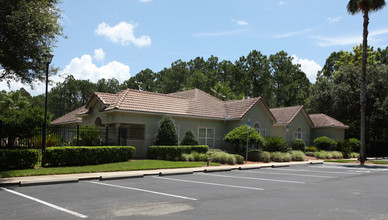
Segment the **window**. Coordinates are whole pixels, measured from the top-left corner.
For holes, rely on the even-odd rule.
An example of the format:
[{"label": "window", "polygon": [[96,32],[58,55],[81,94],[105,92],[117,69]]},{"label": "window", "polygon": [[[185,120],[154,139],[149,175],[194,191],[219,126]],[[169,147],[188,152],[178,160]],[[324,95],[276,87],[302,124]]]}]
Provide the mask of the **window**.
[{"label": "window", "polygon": [[303,129],[299,128],[298,128],[296,132],[293,132],[293,139],[300,139],[304,141],[306,141],[306,133],[301,130]]},{"label": "window", "polygon": [[261,127],[259,122],[255,122],[254,127],[253,125],[254,130],[258,132],[262,137],[266,137],[266,129],[261,129]]},{"label": "window", "polygon": [[214,129],[208,128],[199,128],[198,133],[199,144],[202,145],[208,145],[210,149],[214,147],[214,136],[215,134]]}]

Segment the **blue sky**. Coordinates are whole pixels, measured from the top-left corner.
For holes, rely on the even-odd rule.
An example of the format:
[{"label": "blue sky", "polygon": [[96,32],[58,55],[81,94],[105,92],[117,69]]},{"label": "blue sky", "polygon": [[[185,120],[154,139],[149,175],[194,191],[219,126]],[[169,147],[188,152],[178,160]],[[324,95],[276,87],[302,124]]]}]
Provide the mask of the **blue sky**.
[{"label": "blue sky", "polygon": [[[95,83],[101,78],[117,78],[120,83],[148,67],[156,73],[179,59],[187,61],[199,56],[207,59],[212,55],[218,57],[219,61],[226,60],[235,61],[242,56],[247,56],[250,51],[257,50],[268,56],[283,50],[294,57],[294,62],[299,63],[311,82],[314,83],[317,71],[324,65],[326,59],[333,51],[348,50],[362,42],[362,14],[351,15],[346,12],[347,0],[328,0],[324,1],[310,0],[116,0],[112,1],[102,0],[65,0],[59,6],[63,11],[62,22],[67,39],[61,38],[53,52],[54,56],[52,64],[62,71],[51,79],[59,83],[68,74],[72,74],[78,79],[88,79]],[[369,37],[369,45],[384,48],[388,45],[388,10],[386,6],[383,10],[370,14]],[[18,83],[12,83],[10,89],[14,90],[24,86],[33,96],[44,92],[44,84],[36,84],[35,91]],[[2,89],[7,89],[6,83],[0,82]]]}]

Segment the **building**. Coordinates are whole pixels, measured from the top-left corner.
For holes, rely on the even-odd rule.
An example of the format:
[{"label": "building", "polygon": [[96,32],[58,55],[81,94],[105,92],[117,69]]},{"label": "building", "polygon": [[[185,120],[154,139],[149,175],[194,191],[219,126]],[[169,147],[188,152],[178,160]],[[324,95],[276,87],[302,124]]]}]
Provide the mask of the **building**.
[{"label": "building", "polygon": [[229,145],[223,141],[224,136],[236,127],[250,122],[253,128],[263,136],[279,136],[290,142],[297,137],[304,140],[307,145],[311,144],[313,139],[318,136],[327,136],[337,140],[343,140],[345,130],[348,126],[324,114],[309,115],[303,106],[297,106],[269,109],[261,97],[231,101],[222,101],[198,89],[194,89],[170,94],[162,94],[129,89],[114,94],[95,92],[86,105],[55,120],[50,124],[63,126],[76,124],[89,125],[96,125],[111,131],[121,131],[117,134],[125,140],[124,144],[135,146],[137,150],[136,157],[146,157],[148,146],[152,145],[158,128],[158,123],[164,114],[172,117],[177,128],[179,141],[183,138],[184,133],[191,128],[196,134],[200,143],[207,145],[211,148],[230,149]]}]

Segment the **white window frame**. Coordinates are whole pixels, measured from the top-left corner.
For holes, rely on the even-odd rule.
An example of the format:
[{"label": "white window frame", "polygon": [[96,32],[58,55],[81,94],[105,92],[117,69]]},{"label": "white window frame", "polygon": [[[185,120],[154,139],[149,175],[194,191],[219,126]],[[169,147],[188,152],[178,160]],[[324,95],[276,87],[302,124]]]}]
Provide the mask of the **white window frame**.
[{"label": "white window frame", "polygon": [[[204,145],[208,145],[210,149],[211,148],[214,148],[215,136],[215,132],[216,132],[215,128],[201,127],[198,128],[198,134],[197,132],[198,141],[201,142],[201,140],[205,140],[204,143]],[[208,138],[207,133],[208,135],[208,130],[211,130],[209,129],[213,130],[213,136],[212,138]],[[200,129],[205,129],[205,138],[204,138],[200,136]],[[210,147],[208,143],[208,139],[212,139],[212,146]]]},{"label": "white window frame", "polygon": [[295,130],[293,133],[293,140],[296,139],[300,139],[304,141],[306,141],[306,132],[304,132],[303,133],[302,128],[299,127],[296,132]]},{"label": "white window frame", "polygon": [[179,128],[179,126],[177,125],[175,125],[176,130],[178,139],[178,143],[180,141]]},{"label": "white window frame", "polygon": [[[257,131],[264,139],[266,136],[266,129],[262,129],[262,128],[261,124],[257,121],[255,122],[253,127],[255,131]],[[257,124],[259,125],[259,129],[256,129],[255,126]]]}]

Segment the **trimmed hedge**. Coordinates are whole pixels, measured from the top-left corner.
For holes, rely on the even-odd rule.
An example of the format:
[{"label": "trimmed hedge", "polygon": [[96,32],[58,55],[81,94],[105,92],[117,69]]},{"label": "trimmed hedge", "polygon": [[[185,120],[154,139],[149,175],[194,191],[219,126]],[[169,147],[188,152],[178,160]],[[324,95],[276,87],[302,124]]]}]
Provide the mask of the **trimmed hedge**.
[{"label": "trimmed hedge", "polygon": [[170,160],[179,160],[182,154],[191,154],[192,152],[205,153],[210,149],[207,145],[197,145],[193,146],[187,145],[189,146],[149,146],[148,151],[149,158],[153,159]]},{"label": "trimmed hedge", "polygon": [[126,161],[134,157],[135,151],[135,147],[129,146],[106,146],[86,147],[80,146],[82,147],[51,147],[47,148],[46,153],[46,161],[49,166],[70,166],[93,165],[106,163]]},{"label": "trimmed hedge", "polygon": [[322,136],[317,138],[312,142],[314,142],[314,146],[318,148],[319,150],[323,150],[327,151],[334,150],[337,144],[334,140],[330,138],[325,136]]},{"label": "trimmed hedge", "polygon": [[39,152],[38,150],[28,149],[1,149],[0,152],[0,170],[8,170],[23,169],[32,168],[38,163],[39,159]]}]

